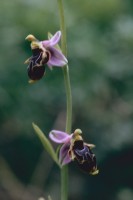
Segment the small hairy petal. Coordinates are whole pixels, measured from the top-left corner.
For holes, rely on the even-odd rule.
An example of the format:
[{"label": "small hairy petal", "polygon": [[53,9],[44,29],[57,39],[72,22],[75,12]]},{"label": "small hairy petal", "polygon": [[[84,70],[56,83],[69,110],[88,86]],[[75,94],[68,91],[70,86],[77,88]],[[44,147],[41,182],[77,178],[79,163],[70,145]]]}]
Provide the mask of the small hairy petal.
[{"label": "small hairy petal", "polygon": [[47,64],[49,65],[47,66],[60,66],[58,67],[66,65],[68,62],[66,58],[61,51],[53,47],[49,47],[49,49],[48,49],[51,54],[51,56]]},{"label": "small hairy petal", "polygon": [[62,166],[71,162],[71,159],[68,152],[69,152],[70,145],[70,141],[62,145],[61,150],[60,148],[59,161],[60,162]]},{"label": "small hairy petal", "polygon": [[49,134],[50,139],[56,143],[67,143],[69,140],[70,142],[70,140],[72,136],[73,135],[70,135],[65,132],[60,131],[56,130],[52,130]]},{"label": "small hairy petal", "polygon": [[41,42],[42,45],[45,49],[50,46],[50,41],[49,40],[45,40]]},{"label": "small hairy petal", "polygon": [[54,46],[60,41],[61,37],[61,31],[59,31],[55,33],[51,39],[42,41],[42,44],[44,48],[46,48],[50,46]]}]

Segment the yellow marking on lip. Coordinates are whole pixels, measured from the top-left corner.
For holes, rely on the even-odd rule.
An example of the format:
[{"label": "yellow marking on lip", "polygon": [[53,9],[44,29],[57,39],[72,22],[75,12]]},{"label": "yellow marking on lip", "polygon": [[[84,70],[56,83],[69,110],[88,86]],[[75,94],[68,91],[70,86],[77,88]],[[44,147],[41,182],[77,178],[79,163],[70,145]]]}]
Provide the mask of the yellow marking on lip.
[{"label": "yellow marking on lip", "polygon": [[38,80],[31,80],[31,78],[28,82],[31,84],[36,82]]}]

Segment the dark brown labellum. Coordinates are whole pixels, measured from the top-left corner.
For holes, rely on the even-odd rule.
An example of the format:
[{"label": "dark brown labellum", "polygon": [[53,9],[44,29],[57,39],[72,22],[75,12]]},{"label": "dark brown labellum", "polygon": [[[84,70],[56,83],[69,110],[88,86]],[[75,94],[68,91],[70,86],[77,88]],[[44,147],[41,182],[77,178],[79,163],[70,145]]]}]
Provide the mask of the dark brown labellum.
[{"label": "dark brown labellum", "polygon": [[33,66],[29,66],[28,69],[28,75],[31,80],[38,80],[42,78],[45,72],[45,66],[38,66],[40,67],[36,66],[32,67]]},{"label": "dark brown labellum", "polygon": [[83,141],[84,140],[78,140],[74,142],[73,151],[73,152],[75,156],[75,160],[76,160],[78,165],[80,169],[90,174],[96,173],[94,172],[97,171],[97,167],[95,154],[93,154],[89,147],[89,146],[86,145]]},{"label": "dark brown labellum", "polygon": [[46,57],[43,57],[43,50],[38,48],[32,50],[33,56],[29,59],[29,63],[30,62],[28,67],[27,69],[29,78],[32,80],[38,80],[42,78],[45,72],[45,64],[48,62],[49,58],[49,54],[50,53],[46,52],[45,51]]}]

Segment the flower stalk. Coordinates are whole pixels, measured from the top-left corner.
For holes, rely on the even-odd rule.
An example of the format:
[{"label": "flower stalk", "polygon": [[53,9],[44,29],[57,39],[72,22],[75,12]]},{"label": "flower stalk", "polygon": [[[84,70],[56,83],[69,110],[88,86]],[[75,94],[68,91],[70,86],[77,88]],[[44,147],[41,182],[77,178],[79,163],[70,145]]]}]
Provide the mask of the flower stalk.
[{"label": "flower stalk", "polygon": [[66,31],[65,20],[64,13],[63,0],[57,0],[59,13],[60,23],[60,29],[62,33],[61,45],[62,51],[65,56],[67,56],[67,48],[66,35]]},{"label": "flower stalk", "polygon": [[[66,120],[66,132],[69,133],[71,132],[72,120],[72,102],[71,87],[69,73],[69,69],[68,65],[65,65],[63,69],[64,79],[66,94],[67,107]],[[66,34],[65,20],[64,13],[63,0],[57,0],[59,13],[60,23],[60,29],[62,33],[61,43],[61,47],[62,51],[66,57],[67,55],[67,51]],[[61,170],[61,200],[67,200],[68,198],[68,166],[66,165],[67,166],[63,166]]]},{"label": "flower stalk", "polygon": [[[70,82],[69,69],[68,65],[65,65],[63,69],[64,78],[66,93],[67,102],[67,106],[66,123],[66,132],[70,133],[71,132],[72,120],[72,102],[71,87]],[[58,4],[59,13],[60,23],[60,29],[62,33],[61,44],[61,48],[63,53],[67,58],[67,49],[66,32],[65,20],[64,13],[63,0],[57,0]]]}]

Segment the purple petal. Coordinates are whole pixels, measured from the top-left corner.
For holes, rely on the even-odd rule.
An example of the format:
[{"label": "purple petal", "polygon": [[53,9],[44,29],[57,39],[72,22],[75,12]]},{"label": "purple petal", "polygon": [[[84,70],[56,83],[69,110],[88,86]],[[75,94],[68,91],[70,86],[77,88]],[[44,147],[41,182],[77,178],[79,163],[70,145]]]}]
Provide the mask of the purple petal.
[{"label": "purple petal", "polygon": [[46,49],[49,45],[50,47],[50,41],[49,40],[45,40],[41,42],[43,47]]},{"label": "purple petal", "polygon": [[55,33],[51,39],[42,41],[42,44],[44,48],[51,46],[54,46],[60,41],[61,37],[61,31],[59,31]]},{"label": "purple petal", "polygon": [[66,58],[61,51],[53,47],[49,47],[48,51],[49,50],[51,54],[51,55],[50,59],[47,64],[49,65],[47,66],[63,66],[67,64],[68,62]]},{"label": "purple petal", "polygon": [[62,145],[61,150],[60,148],[59,160],[62,166],[71,162],[71,159],[68,152],[70,147],[70,141]]},{"label": "purple petal", "polygon": [[49,134],[50,139],[55,142],[58,143],[65,143],[69,141],[70,141],[70,140],[72,136],[72,134],[70,135],[65,132],[60,131],[56,130],[52,130]]},{"label": "purple petal", "polygon": [[59,31],[55,33],[53,37],[48,41],[50,41],[50,45],[53,46],[54,46],[60,41],[61,37],[61,31]]}]

